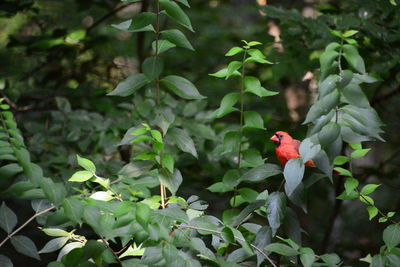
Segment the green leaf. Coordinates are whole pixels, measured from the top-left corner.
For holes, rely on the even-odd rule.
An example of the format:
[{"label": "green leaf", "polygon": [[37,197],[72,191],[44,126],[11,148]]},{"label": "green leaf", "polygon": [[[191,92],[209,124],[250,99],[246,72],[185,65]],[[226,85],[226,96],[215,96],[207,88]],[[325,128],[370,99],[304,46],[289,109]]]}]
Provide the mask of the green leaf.
[{"label": "green leaf", "polygon": [[328,74],[329,74],[328,72],[331,68],[332,64],[336,59],[339,55],[340,54],[336,51],[332,49],[329,49],[327,48],[324,53],[321,54],[320,59],[320,65],[322,77],[324,77]]},{"label": "green leaf", "polygon": [[141,203],[140,202],[136,204],[136,209],[135,216],[137,221],[142,227],[147,229],[148,224],[150,220],[151,213],[151,209],[150,208],[147,204]]},{"label": "green leaf", "polygon": [[335,157],[334,161],[334,165],[342,165],[348,162],[349,162],[350,158],[346,156],[338,156],[336,157]]},{"label": "green leaf", "polygon": [[12,267],[14,266],[12,262],[9,258],[5,256],[0,254],[0,266],[5,267]]},{"label": "green leaf", "polygon": [[240,47],[234,47],[230,49],[225,55],[226,56],[233,56],[243,51],[244,51],[244,49]]},{"label": "green leaf", "polygon": [[350,194],[346,194],[346,191],[345,191],[337,197],[337,199],[344,200],[351,200],[355,199],[359,197],[358,193],[357,193],[354,191],[353,190]]},{"label": "green leaf", "polygon": [[386,228],[383,232],[383,239],[385,243],[385,244],[388,248],[390,250],[400,244],[400,225],[394,224],[387,226]]},{"label": "green leaf", "polygon": [[388,217],[390,218],[394,216],[396,212],[388,212],[387,214],[387,218]]},{"label": "green leaf", "polygon": [[130,95],[134,93],[139,89],[150,82],[146,77],[144,74],[140,73],[139,74],[135,74],[130,76],[126,79],[118,84],[116,88],[111,92],[106,95],[113,96],[120,96],[125,97]]},{"label": "green leaf", "polygon": [[73,182],[83,182],[88,180],[93,177],[93,173],[89,171],[79,171],[75,173],[74,173],[68,181]]},{"label": "green leaf", "polygon": [[46,243],[45,246],[37,253],[48,253],[53,252],[59,249],[65,245],[69,239],[68,237],[59,237],[54,239],[53,239]]},{"label": "green leaf", "polygon": [[272,235],[274,236],[276,232],[279,228],[280,227],[285,215],[286,207],[286,200],[285,196],[283,192],[273,192],[268,196],[267,203],[267,218],[270,226],[272,230]]},{"label": "green leaf", "polygon": [[250,56],[244,61],[247,62],[255,62],[263,64],[274,64],[274,63],[265,59],[266,58],[265,56],[260,50],[256,49],[250,49],[249,48],[248,53]]},{"label": "green leaf", "polygon": [[233,233],[231,229],[232,228],[226,227],[225,226],[221,232],[221,235],[224,240],[228,243],[235,243],[235,238]]},{"label": "green leaf", "polygon": [[374,200],[370,197],[366,195],[360,194],[358,197],[360,201],[368,205],[374,205]]},{"label": "green leaf", "polygon": [[47,178],[43,177],[39,182],[39,184],[44,193],[49,201],[51,201],[54,205],[58,206],[61,204],[65,197],[67,193],[64,184],[60,183],[55,183],[49,178]]},{"label": "green leaf", "polygon": [[343,54],[346,60],[353,68],[361,73],[365,73],[365,68],[364,61],[361,56],[360,56],[356,47],[352,45],[346,44],[347,45],[343,45]]},{"label": "green leaf", "polygon": [[152,136],[155,140],[156,141],[162,143],[163,143],[162,134],[157,130],[151,130],[150,132]]},{"label": "green leaf", "polygon": [[179,128],[173,128],[169,130],[169,135],[179,148],[180,149],[185,152],[189,153],[195,157],[197,159],[198,155],[193,141],[186,131]]},{"label": "green leaf", "polygon": [[345,32],[344,31],[343,37],[350,37],[358,33],[360,31],[354,30],[349,30]]},{"label": "green leaf", "polygon": [[305,166],[302,159],[300,158],[293,158],[287,162],[284,168],[285,187],[285,191],[288,196],[292,194],[300,184],[303,178],[305,169]]},{"label": "green leaf", "polygon": [[132,22],[127,30],[129,32],[136,32],[151,31],[155,31],[152,25],[151,24],[155,21],[156,17],[156,14],[152,12],[142,12],[132,18]]},{"label": "green leaf", "polygon": [[305,138],[301,143],[299,147],[299,151],[300,155],[303,160],[303,162],[307,162],[308,160],[312,159],[318,154],[321,149],[321,146],[318,144],[314,144],[311,140],[310,138]]},{"label": "green leaf", "polygon": [[[228,68],[224,68],[220,70],[215,73],[211,74],[208,75],[219,78],[225,78],[228,74]],[[229,76],[241,76],[240,72],[239,71],[235,71]]]},{"label": "green leaf", "polygon": [[340,175],[347,176],[351,177],[353,175],[350,173],[351,172],[343,168],[339,167],[335,167],[334,170],[335,170],[340,173],[338,174]]},{"label": "green leaf", "polygon": [[41,229],[45,234],[49,236],[60,237],[69,237],[69,233],[66,231],[61,229],[55,228],[45,228]]},{"label": "green leaf", "polygon": [[329,254],[325,254],[320,256],[323,261],[329,265],[327,266],[335,266],[339,265],[340,261],[341,261],[337,254],[333,253]]},{"label": "green leaf", "polygon": [[23,171],[23,167],[22,169],[21,166],[15,163],[11,163],[0,167],[0,175],[2,179],[8,179],[15,176],[17,174]]},{"label": "green leaf", "polygon": [[9,208],[7,206],[5,203],[6,202],[3,202],[0,208],[0,227],[8,234],[10,234],[16,225],[17,223],[17,217],[13,211]]},{"label": "green leaf", "polygon": [[152,46],[152,50],[153,48],[154,53],[156,53],[156,45],[158,44],[158,51],[157,49],[158,54],[160,54],[167,51],[172,48],[176,47],[177,46],[173,43],[167,40],[158,40],[158,42],[157,41],[153,41]]},{"label": "green leaf", "polygon": [[167,154],[162,154],[161,157],[161,163],[163,167],[167,169],[170,173],[173,173],[174,171],[174,159],[171,155]]},{"label": "green leaf", "polygon": [[81,157],[78,154],[77,157],[77,161],[79,165],[80,166],[86,170],[92,173],[94,173],[96,172],[96,168],[93,162],[88,159]]},{"label": "green leaf", "polygon": [[340,133],[340,125],[334,122],[330,122],[322,128],[320,132],[318,134],[318,139],[322,147],[327,147],[330,145],[336,140]]},{"label": "green leaf", "polygon": [[365,156],[371,149],[360,149],[353,151],[351,154],[351,158],[361,158]]},{"label": "green leaf", "polygon": [[240,182],[246,182],[255,183],[260,182],[269,177],[277,175],[281,173],[281,168],[277,165],[268,163],[263,165],[253,168],[245,172],[240,178]]},{"label": "green leaf", "polygon": [[252,111],[245,111],[243,114],[245,123],[243,127],[245,128],[249,128],[264,129],[264,123],[262,118],[260,114],[256,112]]},{"label": "green leaf", "polygon": [[253,200],[251,203],[238,214],[231,224],[232,227],[237,227],[238,225],[243,223],[246,218],[248,218],[249,215],[256,210],[265,205],[266,201],[264,200]]},{"label": "green leaf", "polygon": [[163,60],[159,57],[153,56],[154,57],[149,57],[144,61],[142,66],[143,72],[146,77],[149,81],[153,81],[160,76],[164,68],[164,64]]},{"label": "green leaf", "polygon": [[268,245],[264,248],[269,252],[271,252],[276,253],[285,256],[295,256],[299,254],[298,252],[291,247],[288,246],[284,244],[278,243],[272,243]]},{"label": "green leaf", "polygon": [[258,79],[258,78],[251,76],[245,76],[244,80],[245,86],[245,92],[250,93],[251,93],[260,97],[266,97],[276,95],[280,93],[278,92],[270,91],[262,87],[260,82]]},{"label": "green leaf", "polygon": [[181,25],[193,32],[194,32],[190,20],[183,10],[180,8],[178,4],[169,0],[160,0],[161,7],[162,6],[165,10],[166,14],[172,19]]},{"label": "green leaf", "polygon": [[341,94],[342,94],[344,98],[344,102],[354,105],[361,108],[369,108],[370,106],[369,101],[365,94],[357,82],[351,82],[341,90]]},{"label": "green leaf", "polygon": [[230,93],[226,95],[225,95],[221,101],[220,107],[216,110],[215,109],[214,115],[215,113],[216,118],[221,118],[230,113],[239,109],[235,108],[234,107],[234,106],[238,101],[240,97],[240,94],[238,93]]},{"label": "green leaf", "polygon": [[89,197],[96,200],[105,201],[107,202],[108,201],[112,200],[114,198],[111,192],[107,191],[98,191],[94,193]]},{"label": "green leaf", "polygon": [[301,254],[300,256],[300,260],[304,267],[311,267],[312,265],[316,260],[315,254],[313,250],[310,248],[302,248],[299,250]]},{"label": "green leaf", "polygon": [[215,193],[223,193],[228,192],[233,190],[233,187],[229,186],[222,182],[218,182],[211,185],[212,186],[207,187],[208,190]]},{"label": "green leaf", "polygon": [[173,75],[171,75],[163,78],[160,82],[167,88],[177,95],[185,99],[193,100],[194,99],[204,99],[205,97],[200,94],[195,86],[188,80],[182,77]]},{"label": "green leaf", "polygon": [[190,50],[194,51],[194,49],[189,41],[186,37],[180,30],[176,29],[173,29],[169,30],[165,30],[161,32],[162,37],[172,43],[179,47],[185,48]]},{"label": "green leaf", "polygon": [[367,209],[369,216],[369,220],[372,220],[378,213],[378,209],[376,207],[372,206],[368,206]]},{"label": "green leaf", "polygon": [[187,215],[183,210],[178,207],[174,206],[176,207],[169,207],[165,209],[155,211],[158,214],[181,222],[186,223],[190,220],[189,219]]},{"label": "green leaf", "polygon": [[350,177],[348,177],[345,182],[344,186],[346,191],[346,194],[349,195],[358,187],[359,183],[357,179]]},{"label": "green leaf", "polygon": [[233,61],[229,63],[227,69],[227,73],[225,79],[227,79],[236,71],[242,66],[242,62],[238,61]]},{"label": "green leaf", "polygon": [[381,184],[368,184],[364,186],[361,191],[361,194],[366,195],[368,195],[374,192],[380,185]]},{"label": "green leaf", "polygon": [[17,252],[18,252],[22,254],[35,259],[40,260],[40,256],[38,254],[36,246],[32,240],[25,236],[21,235],[15,235],[10,239],[11,243]]},{"label": "green leaf", "polygon": [[172,174],[163,169],[162,168],[158,177],[160,181],[160,183],[164,184],[171,192],[174,196],[175,194],[183,180],[182,176],[179,170],[175,169],[175,170]]},{"label": "green leaf", "polygon": [[62,204],[64,208],[65,215],[73,222],[77,222],[80,223],[83,215],[83,205],[80,200],[79,200],[75,198],[68,198],[64,200]]},{"label": "green leaf", "polygon": [[259,151],[254,149],[248,149],[243,151],[242,152],[242,160],[240,164],[240,168],[252,167],[252,168],[260,166],[264,164],[265,159],[263,159]]},{"label": "green leaf", "polygon": [[380,223],[384,223],[388,221],[389,220],[385,217],[380,217],[382,218],[379,218],[378,222]]}]

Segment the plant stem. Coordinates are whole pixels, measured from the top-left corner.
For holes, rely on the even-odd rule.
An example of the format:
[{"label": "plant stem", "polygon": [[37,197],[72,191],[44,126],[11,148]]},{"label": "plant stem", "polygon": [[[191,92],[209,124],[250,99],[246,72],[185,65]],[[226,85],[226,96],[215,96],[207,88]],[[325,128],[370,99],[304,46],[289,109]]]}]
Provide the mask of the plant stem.
[{"label": "plant stem", "polygon": [[31,217],[23,224],[18,228],[7,236],[0,244],[0,247],[9,239],[19,232],[20,231],[28,224],[37,217],[46,213],[54,209],[55,207],[56,206],[52,206],[44,210],[37,213],[36,213]]},{"label": "plant stem", "polygon": [[[179,228],[184,228],[201,231],[204,231],[220,235],[222,234],[222,232],[215,230],[204,228],[187,225],[174,225]],[[256,250],[267,259],[272,266],[277,267],[277,266],[267,254],[261,249],[254,245],[250,243],[249,245],[254,249]],[[246,240],[236,236],[234,236],[235,239],[242,242],[246,242]]]},{"label": "plant stem", "polygon": [[360,193],[360,191],[356,189],[355,191],[358,193],[359,197],[360,197],[369,205],[375,207],[380,215],[385,218],[389,221],[393,223],[394,224],[399,225],[400,223],[400,222],[397,222],[393,220],[393,219],[389,217],[385,214],[376,206],[374,205],[376,204],[372,203]]},{"label": "plant stem", "polygon": [[[243,118],[244,106],[243,102],[244,88],[244,81],[245,65],[245,61],[247,53],[247,49],[245,49],[244,52],[242,60],[241,80],[240,95],[240,134],[239,143],[237,164],[237,168],[238,172],[240,170],[241,158],[242,143],[243,127]],[[233,202],[233,207],[235,207],[237,191],[237,187],[236,185],[234,189]]]}]

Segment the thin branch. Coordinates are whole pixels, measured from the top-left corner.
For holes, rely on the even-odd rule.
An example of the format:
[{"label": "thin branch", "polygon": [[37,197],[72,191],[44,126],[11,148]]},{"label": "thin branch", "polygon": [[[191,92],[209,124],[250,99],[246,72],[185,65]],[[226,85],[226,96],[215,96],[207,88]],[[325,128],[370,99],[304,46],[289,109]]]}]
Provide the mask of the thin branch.
[{"label": "thin branch", "polygon": [[[189,225],[176,225],[176,227],[181,228],[185,228],[195,230],[204,231],[220,235],[222,234],[222,232],[215,230],[204,228],[191,226]],[[265,254],[263,250],[254,245],[250,243],[250,246],[257,251],[266,258],[273,267],[277,267],[277,266],[267,254]],[[235,239],[242,242],[246,242],[246,240],[236,236],[234,236]]]},{"label": "thin branch", "polygon": [[52,206],[40,212],[36,213],[23,224],[18,228],[10,234],[0,243],[0,247],[9,239],[19,232],[20,231],[28,224],[37,217],[46,213],[54,209],[55,207],[56,206]]},{"label": "thin branch", "polygon": [[109,245],[105,239],[101,236],[100,237],[101,239],[105,245],[112,253],[119,264],[122,264],[121,260],[120,260],[118,255]]},{"label": "thin branch", "polygon": [[113,10],[106,14],[91,25],[87,30],[87,34],[89,34],[92,30],[103,22],[105,21],[114,15],[118,12],[127,7],[136,3],[137,2],[131,2],[133,3],[129,3],[122,5],[119,7]]}]

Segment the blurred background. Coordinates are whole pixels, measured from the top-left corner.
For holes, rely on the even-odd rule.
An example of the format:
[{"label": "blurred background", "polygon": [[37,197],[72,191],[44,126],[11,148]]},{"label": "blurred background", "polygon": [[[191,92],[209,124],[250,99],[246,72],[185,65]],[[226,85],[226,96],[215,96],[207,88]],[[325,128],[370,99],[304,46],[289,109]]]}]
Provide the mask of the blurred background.
[{"label": "blurred background", "polygon": [[[276,162],[273,144],[268,139],[276,130],[285,130],[301,141],[306,135],[307,127],[301,124],[317,93],[319,57],[326,45],[336,40],[329,30],[358,30],[357,38],[360,54],[365,59],[367,69],[379,82],[363,86],[371,104],[377,111],[386,125],[384,137],[386,142],[372,142],[365,145],[374,149],[366,157],[355,162],[355,175],[362,182],[383,184],[375,194],[376,205],[384,211],[400,211],[399,153],[400,135],[400,9],[395,0],[307,0],[303,1],[231,0],[192,0],[188,11],[195,33],[185,33],[197,51],[193,52],[182,49],[165,52],[166,74],[178,74],[191,80],[208,100],[198,102],[204,109],[210,111],[218,107],[221,99],[226,93],[238,90],[237,80],[231,79],[227,81],[208,76],[226,66],[228,59],[223,55],[233,46],[240,45],[242,40],[263,42],[262,50],[275,65],[249,65],[248,74],[259,77],[264,87],[281,93],[273,98],[245,98],[245,109],[259,111],[262,115],[268,131],[249,132],[249,143],[260,149],[269,162]],[[2,0],[0,4],[0,94],[10,106],[22,131],[33,161],[43,168],[47,176],[67,181],[73,171],[76,154],[90,156],[97,164],[104,175],[115,175],[129,158],[124,147],[117,146],[127,130],[136,123],[133,113],[138,112],[145,116],[147,110],[135,104],[141,97],[134,95],[126,98],[105,96],[121,81],[131,74],[139,72],[144,59],[152,53],[150,48],[153,37],[148,33],[121,32],[111,26],[133,17],[144,10],[154,10],[154,1],[133,2],[114,0],[20,0],[16,1]],[[336,180],[334,186],[325,179],[311,187],[308,196],[308,214],[295,207],[305,233],[303,243],[319,252],[337,252],[349,265],[359,265],[358,259],[369,253],[377,253],[382,244],[381,235],[384,226],[369,220],[363,204],[357,201],[338,202],[334,199],[342,190]],[[196,146],[199,153],[199,161],[190,156],[178,163],[185,180],[177,195],[185,197],[196,194],[211,204],[208,212],[219,215],[226,208],[230,196],[212,194],[206,188],[221,179],[228,167],[223,162],[215,160],[215,142],[209,141]],[[238,124],[237,115],[210,122],[216,134]],[[260,192],[266,188],[275,190],[281,181],[275,179],[255,188]],[[22,201],[13,204],[23,212],[26,203]],[[45,238],[40,232],[38,238]]]}]

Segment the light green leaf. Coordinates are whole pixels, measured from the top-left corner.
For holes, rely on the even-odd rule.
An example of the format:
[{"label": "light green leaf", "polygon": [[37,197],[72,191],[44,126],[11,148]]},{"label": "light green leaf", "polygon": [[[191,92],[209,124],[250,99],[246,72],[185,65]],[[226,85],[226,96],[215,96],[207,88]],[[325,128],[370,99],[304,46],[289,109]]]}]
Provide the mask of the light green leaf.
[{"label": "light green leaf", "polygon": [[380,185],[381,184],[368,184],[364,186],[361,191],[361,194],[366,195],[373,193]]},{"label": "light green leaf", "polygon": [[161,32],[162,37],[172,43],[179,47],[185,48],[190,50],[194,51],[194,48],[186,37],[180,30],[176,29],[171,29],[169,30],[165,30]]},{"label": "light green leaf", "polygon": [[312,265],[316,260],[315,254],[313,250],[310,248],[301,248],[300,251],[301,255],[300,256],[300,260],[304,267],[311,267]]},{"label": "light green leaf", "polygon": [[372,220],[378,213],[378,209],[376,207],[372,206],[368,206],[367,209],[369,216],[369,220]]},{"label": "light green leaf", "polygon": [[334,170],[335,170],[340,173],[338,174],[340,175],[347,176],[351,177],[353,175],[350,173],[351,172],[343,168],[339,167],[335,167]]},{"label": "light green leaf", "polygon": [[60,237],[68,237],[69,235],[70,234],[66,231],[61,229],[55,228],[44,228],[42,229],[41,229],[45,234],[49,236]]},{"label": "light green leaf", "polygon": [[240,47],[234,47],[230,49],[225,55],[226,56],[233,56],[243,51],[244,51],[244,49]]},{"label": "light green leaf", "polygon": [[89,171],[79,171],[75,173],[74,173],[68,181],[73,182],[83,182],[88,180],[93,177],[93,173]]},{"label": "light green leaf", "polygon": [[[219,78],[225,78],[228,74],[228,68],[224,68],[220,70],[215,73],[211,74],[208,75]],[[240,72],[239,71],[235,71],[229,76],[241,76]]]},{"label": "light green leaf", "polygon": [[239,61],[233,61],[229,63],[227,69],[227,73],[225,79],[227,79],[236,71],[242,66],[242,63]]},{"label": "light green leaf", "polygon": [[96,168],[93,162],[88,159],[81,157],[78,154],[77,157],[77,161],[79,165],[80,166],[86,170],[90,172],[94,173],[96,172]]},{"label": "light green leaf", "polygon": [[107,191],[98,191],[96,192],[90,196],[90,198],[102,201],[109,201],[113,199],[114,198],[111,192]]},{"label": "light green leaf", "polygon": [[334,161],[334,165],[342,165],[346,163],[350,160],[350,158],[346,156],[338,156],[336,157],[335,157]]},{"label": "light green leaf", "polygon": [[182,98],[191,100],[194,99],[204,99],[205,97],[200,94],[195,86],[188,80],[182,77],[173,75],[171,75],[163,78],[160,82],[166,87],[174,93]]},{"label": "light green leaf", "polygon": [[173,173],[174,171],[174,160],[172,156],[168,154],[162,154],[161,157],[161,163],[163,167],[167,169],[170,173]]},{"label": "light green leaf", "polygon": [[346,194],[349,195],[358,187],[359,183],[357,179],[350,177],[348,177],[345,182],[344,186],[346,191]]},{"label": "light green leaf", "polygon": [[353,151],[351,154],[351,158],[361,158],[365,156],[371,149],[360,149]]},{"label": "light green leaf", "polygon": [[264,97],[273,96],[279,94],[279,92],[270,91],[262,87],[260,81],[255,77],[251,76],[247,76],[244,78],[245,88],[245,92],[250,93],[251,93],[260,97]]},{"label": "light green leaf", "polygon": [[132,75],[123,81],[119,83],[115,89],[111,92],[106,95],[113,96],[120,96],[125,97],[130,95],[134,93],[139,89],[150,82],[146,77],[144,74],[141,73]]}]

